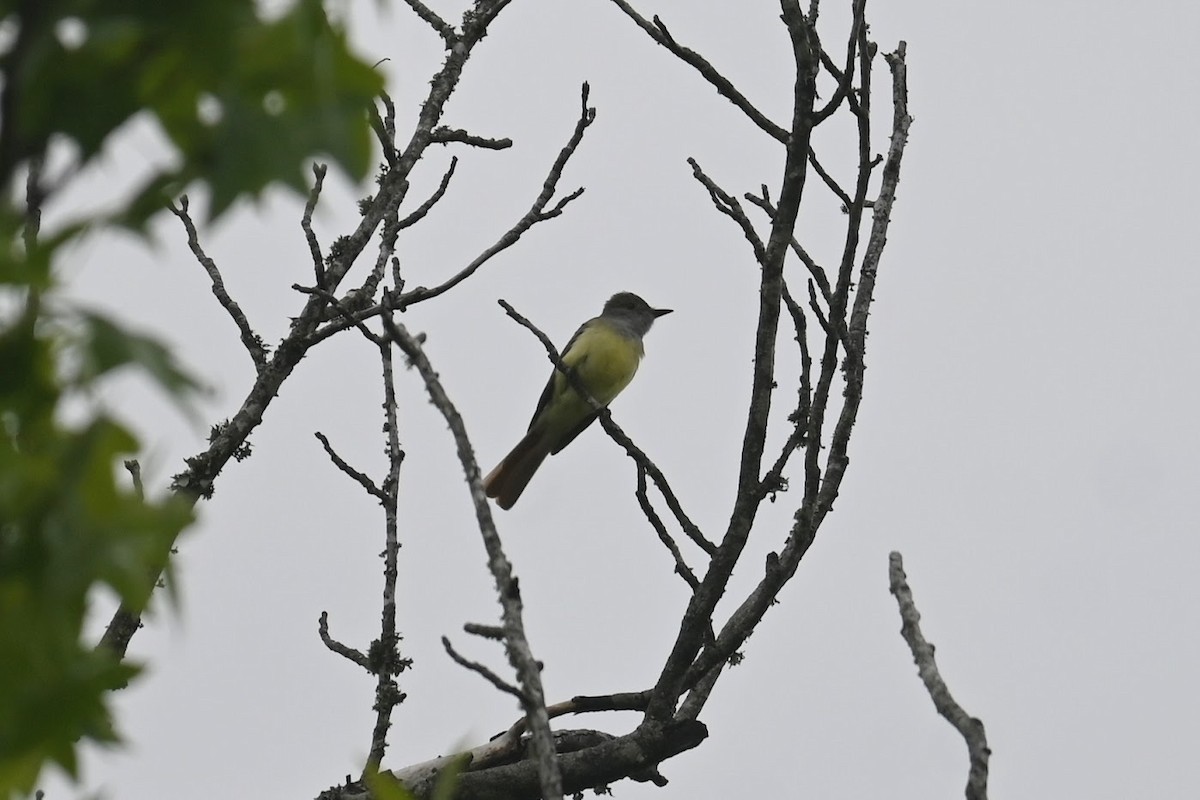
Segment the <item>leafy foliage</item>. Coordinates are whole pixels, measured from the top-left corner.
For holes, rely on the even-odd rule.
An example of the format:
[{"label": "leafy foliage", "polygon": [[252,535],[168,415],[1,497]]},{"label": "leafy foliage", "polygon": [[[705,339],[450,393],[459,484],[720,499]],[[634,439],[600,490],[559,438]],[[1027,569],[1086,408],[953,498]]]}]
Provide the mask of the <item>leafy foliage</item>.
[{"label": "leafy foliage", "polygon": [[[0,335],[0,710],[0,790],[29,790],[44,760],[53,759],[72,772],[75,768],[74,743],[84,735],[102,743],[116,738],[104,700],[105,693],[126,684],[138,670],[104,649],[94,649],[82,640],[88,598],[96,585],[107,585],[130,607],[142,609],[166,563],[173,540],[192,517],[189,504],[179,497],[151,504],[118,484],[115,470],[119,457],[137,449],[133,435],[111,420],[99,415],[77,428],[65,428],[55,417],[62,396],[54,341],[37,334],[36,293],[31,293],[20,319]],[[132,363],[160,370],[157,351],[129,348],[113,353],[114,326],[100,326],[101,334],[86,341],[108,370]]]},{"label": "leafy foliage", "polygon": [[[196,182],[208,187],[214,218],[243,196],[254,196],[275,182],[303,189],[303,163],[318,153],[332,157],[354,178],[363,178],[372,159],[366,109],[383,84],[372,68],[352,55],[342,32],[329,22],[320,0],[299,0],[270,21],[259,18],[254,0],[159,3],[142,0],[0,0],[0,799],[32,789],[45,763],[53,761],[74,774],[79,741],[116,742],[106,694],[127,684],[139,668],[85,638],[84,625],[90,600],[105,586],[132,612],[142,612],[160,576],[170,579],[169,556],[175,539],[192,518],[190,498],[148,501],[122,484],[120,460],[139,448],[132,433],[97,411],[72,426],[62,423],[62,403],[117,369],[139,368],[170,394],[183,400],[195,386],[156,339],[132,333],[109,317],[77,310],[55,310],[55,260],[62,247],[90,225],[115,221],[140,231],[171,195]],[[42,189],[33,181],[26,208],[15,206],[21,175],[34,174],[49,148],[69,144],[77,168],[87,164],[123,124],[141,113],[153,116],[178,155],[108,219],[89,218],[38,239]]]},{"label": "leafy foliage", "polygon": [[203,3],[148,3],[143,0],[8,0],[0,4],[6,21],[16,20],[19,33],[3,57],[6,82],[4,138],[0,143],[0,177],[7,185],[18,162],[45,151],[52,135],[72,141],[84,162],[98,154],[109,135],[138,113],[151,113],[179,152],[179,164],[153,175],[120,220],[137,227],[162,206],[166,190],[178,191],[199,178],[211,188],[213,217],[226,210],[239,195],[256,194],[275,180],[302,189],[304,160],[316,153],[326,153],[356,179],[364,177],[370,163],[370,139],[365,109],[382,87],[380,75],[352,55],[343,34],[329,23],[320,0],[300,0],[282,16],[266,23],[258,18],[253,0],[207,0]]}]

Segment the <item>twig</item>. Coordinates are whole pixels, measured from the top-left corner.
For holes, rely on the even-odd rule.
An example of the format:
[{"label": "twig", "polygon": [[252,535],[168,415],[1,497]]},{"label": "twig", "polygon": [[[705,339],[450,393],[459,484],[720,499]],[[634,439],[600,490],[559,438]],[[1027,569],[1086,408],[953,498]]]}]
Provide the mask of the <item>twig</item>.
[{"label": "twig", "polygon": [[385,513],[384,582],[382,599],[380,636],[373,648],[377,679],[375,711],[376,719],[371,738],[371,748],[363,775],[377,771],[385,753],[392,712],[396,706],[405,699],[394,678],[411,664],[411,660],[401,658],[398,649],[399,636],[396,625],[396,589],[400,545],[398,535],[398,489],[400,469],[406,455],[400,446],[392,351],[390,344],[381,338],[377,338],[381,359],[385,418],[384,423],[389,467],[381,491]]},{"label": "twig", "polygon": [[373,482],[370,477],[352,467],[334,451],[325,434],[315,431],[314,436],[319,440],[328,456],[338,468],[361,486],[364,490],[384,503],[388,501],[388,494]]},{"label": "twig", "polygon": [[705,59],[693,50],[679,44],[671,35],[662,21],[656,15],[651,23],[640,15],[624,0],[613,0],[614,3],[657,43],[694,68],[723,96],[727,98],[747,116],[751,121],[775,140],[786,144],[789,134],[787,130],[772,121],[761,112],[739,91]]},{"label": "twig", "polygon": [[[831,297],[831,290],[827,275],[824,270],[799,243],[797,239],[793,236],[790,242],[791,249],[800,259],[821,290],[822,295],[827,304]],[[747,201],[760,208],[772,219],[776,212],[775,207],[770,200],[765,184],[761,189],[761,195],[757,196],[747,192],[744,196]]]},{"label": "twig", "polygon": [[[385,174],[378,192],[362,207],[362,217],[353,231],[332,243],[326,264],[324,289],[333,294],[373,236],[379,224],[393,215],[407,193],[409,175],[426,153],[432,131],[440,123],[444,108],[454,91],[475,44],[485,37],[488,25],[507,4],[507,0],[477,0],[474,11],[464,15],[464,31],[461,37],[445,24],[438,25],[436,15],[423,17],[451,41],[445,60],[430,82],[430,91],[423,102],[408,142]],[[233,455],[243,451],[248,436],[258,427],[269,404],[278,396],[280,388],[313,345],[327,337],[314,335],[324,320],[328,300],[322,296],[311,296],[293,320],[288,333],[267,362],[266,349],[247,326],[241,328],[244,342],[248,332],[252,337],[246,344],[253,351],[261,347],[264,367],[259,370],[237,413],[210,440],[207,448],[185,460],[186,468],[172,478],[171,490],[190,502],[211,496],[217,478]],[[123,606],[117,609],[99,644],[123,659],[134,632],[140,627],[140,615]],[[359,321],[382,313],[378,309],[354,313]],[[415,0],[408,1],[421,14],[424,6]],[[5,148],[0,141],[0,162]]]},{"label": "twig", "polygon": [[718,210],[738,224],[750,245],[759,264],[765,263],[766,253],[764,244],[746,215],[737,198],[724,191],[718,184],[705,174],[695,159],[689,157],[686,162],[693,168],[693,177],[706,188],[714,205]]},{"label": "twig", "polygon": [[380,92],[380,100],[385,106],[386,116],[381,116],[378,110],[373,104],[369,106],[370,123],[390,168],[397,166],[399,157],[395,144],[395,111],[394,104],[387,92]]},{"label": "twig", "polygon": [[[820,56],[821,63],[840,84],[845,80],[844,72],[835,64],[830,56],[823,49]],[[865,113],[856,96],[852,90],[846,96],[846,100],[853,114],[860,117]]]},{"label": "twig", "polygon": [[320,639],[328,649],[340,655],[358,665],[367,671],[371,671],[370,661],[366,655],[333,639],[329,632],[327,612],[322,611],[319,618],[318,629]]},{"label": "twig", "polygon": [[123,465],[129,473],[131,477],[135,494],[139,500],[145,500],[145,493],[140,463],[138,460],[134,459],[123,460]]},{"label": "twig", "polygon": [[[845,70],[832,97],[823,108],[818,111],[816,117],[816,124],[819,124],[837,111],[841,104],[850,94],[850,90],[853,83],[855,58],[858,44],[860,31],[865,27],[865,0],[855,0],[852,9],[852,22],[848,40]],[[810,9],[810,23],[815,23],[815,10]],[[822,56],[828,58],[823,49]]]},{"label": "twig", "polygon": [[249,354],[257,371],[261,372],[266,366],[267,352],[260,336],[254,332],[241,308],[230,296],[226,290],[222,277],[214,261],[207,256],[199,242],[197,230],[188,212],[188,199],[186,195],[181,195],[178,205],[169,202],[169,208],[183,223],[188,239],[188,244],[194,255],[209,276],[212,286],[212,290],[218,301],[230,316],[239,330],[242,343]]},{"label": "twig", "polygon": [[457,156],[453,156],[448,167],[441,180],[438,187],[432,195],[416,209],[401,220],[396,229],[401,230],[410,227],[423,219],[437,202],[441,200],[448,188],[450,181],[454,174],[457,164]]},{"label": "twig", "polygon": [[[837,359],[828,356],[843,339],[830,332],[821,371],[825,387],[818,386],[810,418],[805,470],[805,498],[796,515],[783,552],[768,559],[762,580],[728,619],[717,638],[687,669],[682,685],[696,685],[708,671],[735,652],[776,599],[781,586],[791,578],[813,541],[824,516],[830,511],[848,461],[845,451],[861,396],[867,313],[873,298],[875,262],[869,265],[865,255],[854,306],[862,329],[856,328],[852,318],[850,338],[851,348],[844,370],[846,383],[843,408],[830,445],[826,468],[822,475],[816,455],[820,441],[820,422],[833,374],[838,370]],[[872,258],[879,258],[883,245],[886,225],[899,175],[899,166],[906,143],[909,122],[904,64],[905,46],[902,41],[895,54],[887,57],[893,73],[893,129],[883,184],[876,204],[872,240],[878,244]],[[865,204],[864,171],[870,171],[869,125],[864,117],[858,117],[860,134],[860,200]],[[866,83],[860,93],[864,108],[869,111],[869,68],[860,63],[860,79]],[[853,250],[854,226],[847,226],[848,252]],[[846,314],[844,302],[839,313],[836,301],[830,315]],[[864,62],[870,61],[869,48],[860,48]],[[841,279],[833,297],[844,296]]]},{"label": "twig", "polygon": [[489,639],[500,641],[504,639],[504,629],[501,627],[476,623],[464,623],[463,630],[467,633]]},{"label": "twig", "polygon": [[514,142],[508,137],[498,139],[478,136],[461,129],[454,129],[443,126],[434,130],[431,135],[431,143],[439,144],[460,143],[485,149],[500,150],[510,148]]},{"label": "twig", "polygon": [[964,739],[968,748],[970,766],[966,794],[967,800],[987,800],[988,763],[990,755],[983,722],[971,716],[954,700],[937,667],[934,656],[935,647],[925,639],[919,625],[920,617],[903,569],[902,555],[898,552],[891,552],[889,558],[889,591],[896,597],[902,622],[901,633],[913,655],[919,675],[939,714],[949,721]]},{"label": "twig", "polygon": [[810,150],[808,156],[809,162],[825,184],[838,198],[842,204],[842,211],[847,214],[853,203],[850,197],[823,167],[816,157],[815,153]]},{"label": "twig", "polygon": [[[734,507],[727,530],[697,590],[690,599],[673,646],[657,680],[646,713],[647,719],[662,721],[673,718],[679,696],[737,648],[721,651],[710,641],[713,614],[745,547],[758,510],[761,469],[775,380],[775,354],[783,284],[783,271],[803,194],[811,136],[818,64],[819,40],[794,0],[782,0],[782,18],[787,28],[796,66],[791,129],[786,138],[787,148],[779,200],[762,262],[749,409],[745,426]],[[750,628],[739,631],[743,641]],[[737,637],[726,637],[726,646]],[[702,646],[707,654],[698,659]]]},{"label": "twig", "polygon": [[448,47],[454,44],[458,39],[458,35],[453,27],[443,20],[420,0],[404,0],[421,19],[430,25],[443,39]]},{"label": "twig", "polygon": [[890,217],[900,176],[900,169],[912,119],[908,113],[907,100],[906,43],[901,40],[895,53],[884,55],[892,74],[893,106],[893,123],[887,159],[884,164],[879,194],[874,204],[872,224],[858,277],[858,286],[846,328],[845,401],[831,438],[828,463],[819,501],[831,505],[848,462],[846,455],[850,436],[861,400],[865,369],[867,322],[874,294],[879,263],[885,246]]},{"label": "twig", "polygon": [[674,559],[675,563],[675,571],[688,585],[694,592],[699,586],[699,581],[686,563],[678,547],[652,506],[647,495],[646,472],[639,465],[636,497],[644,514]]},{"label": "twig", "polygon": [[[374,313],[354,312],[329,292],[320,288],[303,286],[299,284],[293,284],[291,288],[300,293],[319,297],[324,300],[341,321],[341,326],[335,329],[339,331],[352,327],[357,328],[366,339],[377,345],[383,340],[367,328],[365,324],[365,319],[380,314],[380,308],[373,309]],[[332,324],[313,334],[306,344],[310,346],[315,342],[327,338],[326,331]]]},{"label": "twig", "polygon": [[441,640],[448,655],[459,665],[482,676],[496,688],[517,698],[524,704],[527,700],[519,689],[505,681],[483,664],[466,659],[455,650],[447,637],[443,636]]},{"label": "twig", "polygon": [[521,598],[517,579],[502,546],[481,481],[480,471],[462,419],[441,384],[440,380],[416,338],[392,318],[390,299],[385,296],[386,312],[382,319],[386,331],[419,372],[434,405],[443,416],[451,430],[475,510],[477,522],[488,558],[488,564],[495,580],[501,606],[507,655],[522,688],[521,699],[528,720],[543,798],[554,800],[562,797],[562,783],[544,698],[539,663],[534,656],[525,632]]},{"label": "twig", "polygon": [[[28,161],[28,173],[26,179],[26,198],[23,231],[23,239],[26,257],[35,253],[37,249],[41,223],[42,207],[46,196],[42,181],[44,161],[42,155],[38,154],[30,157]],[[10,122],[5,128],[13,127]]]},{"label": "twig", "polygon": [[558,216],[568,204],[583,193],[582,187],[563,198],[551,209],[545,209],[557,190],[557,184],[568,161],[576,151],[586,130],[595,120],[595,109],[588,106],[589,85],[585,82],[582,87],[582,112],[570,139],[560,152],[543,183],[542,190],[527,213],[495,243],[489,247],[455,275],[432,289],[420,287],[400,295],[395,302],[395,308],[402,310],[414,304],[439,296],[465,280],[496,255],[515,244],[525,232],[538,223]]},{"label": "twig", "polygon": [[311,256],[313,261],[316,286],[320,288],[325,288],[325,264],[319,243],[312,227],[312,217],[322,189],[323,181],[327,171],[327,164],[313,164],[314,184],[309,194],[301,221],[301,226],[309,246]]}]

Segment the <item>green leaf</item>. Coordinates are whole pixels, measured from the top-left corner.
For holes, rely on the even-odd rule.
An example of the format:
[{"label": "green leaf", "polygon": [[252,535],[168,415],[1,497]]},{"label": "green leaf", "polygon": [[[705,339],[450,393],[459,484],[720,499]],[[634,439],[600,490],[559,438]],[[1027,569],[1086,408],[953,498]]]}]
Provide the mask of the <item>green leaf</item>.
[{"label": "green leaf", "polygon": [[83,386],[121,367],[132,366],[140,368],[162,388],[180,400],[199,388],[199,384],[178,366],[169,349],[156,339],[131,332],[110,318],[97,312],[82,311],[77,314],[83,330],[77,341],[80,359],[79,371],[74,381]]},{"label": "green leaf", "polygon": [[[279,19],[263,22],[253,0],[207,0],[203,3],[148,3],[143,0],[43,0],[25,7],[19,21],[25,45],[20,58],[3,67],[6,91],[12,95],[14,140],[18,159],[42,152],[52,136],[59,135],[75,143],[84,162],[96,156],[114,131],[140,112],[154,115],[181,156],[179,164],[152,177],[150,190],[138,193],[132,208],[112,214],[112,219],[139,229],[148,217],[148,203],[164,186],[181,187],[198,180],[211,188],[211,216],[217,217],[242,195],[256,196],[276,181],[303,190],[305,161],[323,153],[358,181],[371,165],[371,139],[365,111],[383,86],[381,76],[351,53],[345,34],[330,24],[320,0],[300,0]],[[67,20],[79,32],[78,41],[62,42],[57,32]],[[3,181],[12,178],[13,164],[4,164]]]}]

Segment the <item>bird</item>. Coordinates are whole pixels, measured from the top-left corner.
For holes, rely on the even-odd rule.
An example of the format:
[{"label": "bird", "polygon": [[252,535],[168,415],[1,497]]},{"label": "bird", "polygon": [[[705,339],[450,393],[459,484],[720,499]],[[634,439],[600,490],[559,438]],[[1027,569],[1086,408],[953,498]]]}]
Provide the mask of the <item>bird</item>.
[{"label": "bird", "polygon": [[[577,378],[579,383],[599,406],[606,407],[632,381],[644,353],[643,338],[657,318],[672,313],[672,309],[655,309],[639,296],[630,292],[619,292],[606,302],[600,315],[582,324],[562,351],[561,361]],[[508,510],[514,505],[547,455],[559,453],[596,419],[598,412],[575,388],[563,372],[556,367],[543,390],[526,434],[484,479],[483,484],[487,496],[495,499],[500,508]]]}]

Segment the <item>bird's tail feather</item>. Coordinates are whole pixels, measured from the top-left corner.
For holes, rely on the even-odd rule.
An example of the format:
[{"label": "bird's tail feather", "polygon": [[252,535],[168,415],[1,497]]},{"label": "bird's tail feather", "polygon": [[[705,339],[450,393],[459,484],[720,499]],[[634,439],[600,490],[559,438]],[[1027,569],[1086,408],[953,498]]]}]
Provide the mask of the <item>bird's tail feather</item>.
[{"label": "bird's tail feather", "polygon": [[527,433],[506,457],[484,478],[483,483],[487,496],[494,498],[502,509],[510,509],[520,496],[537,470],[550,452],[550,448],[541,432],[535,428]]}]

